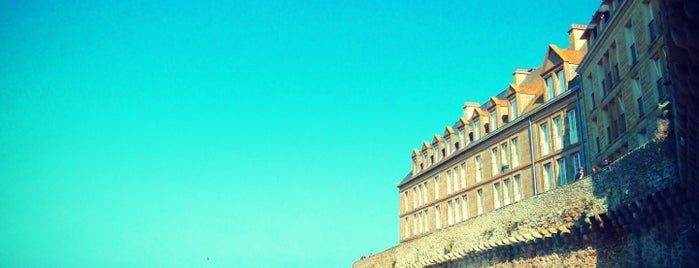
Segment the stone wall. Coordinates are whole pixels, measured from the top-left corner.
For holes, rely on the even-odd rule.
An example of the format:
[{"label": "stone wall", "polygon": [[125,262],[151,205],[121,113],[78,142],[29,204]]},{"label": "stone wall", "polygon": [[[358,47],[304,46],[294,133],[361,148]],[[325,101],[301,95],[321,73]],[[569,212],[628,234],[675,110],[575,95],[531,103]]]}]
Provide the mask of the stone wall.
[{"label": "stone wall", "polygon": [[680,264],[689,254],[686,248],[696,248],[680,233],[697,234],[696,225],[688,224],[696,221],[696,212],[684,213],[682,206],[682,189],[676,186],[679,181],[675,160],[674,145],[670,140],[650,143],[630,153],[592,176],[532,197],[441,230],[421,238],[402,243],[391,249],[355,263],[353,267],[407,267],[536,266],[633,266],[642,266],[654,263],[662,266]]}]

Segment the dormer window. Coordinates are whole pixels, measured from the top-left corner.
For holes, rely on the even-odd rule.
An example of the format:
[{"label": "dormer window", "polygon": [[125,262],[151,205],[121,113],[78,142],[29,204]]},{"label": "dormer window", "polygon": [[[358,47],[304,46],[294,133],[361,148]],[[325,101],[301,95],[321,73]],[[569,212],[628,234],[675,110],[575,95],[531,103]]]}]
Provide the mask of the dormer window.
[{"label": "dormer window", "polygon": [[559,70],[556,74],[558,82],[559,87],[558,85],[559,94],[567,90],[566,85],[566,81],[564,77],[564,73],[563,70]]},{"label": "dormer window", "polygon": [[498,128],[497,115],[496,110],[492,110],[491,112],[490,110],[490,125],[492,128],[492,130],[494,130]]},{"label": "dormer window", "polygon": [[441,149],[441,154],[442,158],[446,157],[446,149],[442,148],[444,149]]},{"label": "dormer window", "polygon": [[430,165],[434,164],[434,155],[431,155],[430,158],[430,164],[429,162]]},{"label": "dormer window", "polygon": [[515,96],[509,100],[510,106],[510,113],[512,116],[512,120],[516,119],[518,116],[517,105]]},{"label": "dormer window", "polygon": [[455,146],[455,150],[459,150],[460,149],[460,145],[459,142],[457,142],[453,145]]},{"label": "dormer window", "polygon": [[484,125],[484,129],[486,134],[490,133],[490,127],[489,123],[485,123]]},{"label": "dormer window", "polygon": [[553,99],[554,95],[554,83],[553,78],[554,77],[550,76],[546,78],[547,94],[547,101]]},{"label": "dormer window", "polygon": [[477,120],[475,121],[474,122],[474,127],[473,136],[472,140],[476,140],[480,138],[480,130],[481,130],[480,126],[480,122]]}]

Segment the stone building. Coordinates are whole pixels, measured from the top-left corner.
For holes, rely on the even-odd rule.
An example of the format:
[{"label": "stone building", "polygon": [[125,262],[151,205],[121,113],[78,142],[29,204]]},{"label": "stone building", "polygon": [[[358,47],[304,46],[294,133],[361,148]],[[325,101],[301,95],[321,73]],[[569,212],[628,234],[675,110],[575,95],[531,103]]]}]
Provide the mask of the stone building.
[{"label": "stone building", "polygon": [[669,100],[665,80],[668,66],[664,50],[665,41],[661,31],[663,27],[659,15],[659,1],[643,1],[605,0],[594,14],[582,37],[589,43],[588,55],[581,61],[578,71],[581,77],[585,114],[588,124],[586,131],[591,166],[605,166],[604,159],[617,159],[631,150],[650,141],[658,131],[663,132],[667,125],[660,124],[657,120],[663,114],[662,103]]},{"label": "stone building", "polygon": [[580,114],[576,104],[579,92],[575,83],[568,83],[577,75],[576,70],[587,49],[586,41],[581,38],[586,28],[580,25],[573,25],[569,31],[569,48],[562,48],[552,45],[548,46],[542,65],[528,70],[518,69],[513,74],[513,83],[483,104],[465,102],[463,116],[452,125],[445,128],[442,135],[435,134],[430,142],[424,141],[420,149],[412,150],[412,170],[406,178],[398,184],[400,195],[400,241],[406,241],[420,237],[440,229],[444,229],[475,216],[488,212],[573,181],[577,168],[583,166],[581,153]]},{"label": "stone building", "polygon": [[[571,47],[564,49],[549,45],[543,64],[537,68],[514,71],[513,83],[483,104],[465,103],[463,116],[439,135],[412,152],[412,172],[398,184],[400,209],[400,244],[369,258],[354,262],[354,267],[699,267],[699,225],[699,184],[696,179],[697,120],[699,57],[699,2],[691,0],[602,0],[587,27],[574,25],[569,33]],[[571,183],[576,167],[602,167],[606,158],[616,160],[595,174],[586,173],[585,178]]]}]

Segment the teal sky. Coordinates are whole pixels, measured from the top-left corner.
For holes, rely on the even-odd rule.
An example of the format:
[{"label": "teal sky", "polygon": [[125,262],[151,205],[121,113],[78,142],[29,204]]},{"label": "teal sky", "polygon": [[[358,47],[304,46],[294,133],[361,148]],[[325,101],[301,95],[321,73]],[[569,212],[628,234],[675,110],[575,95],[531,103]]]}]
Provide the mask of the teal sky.
[{"label": "teal sky", "polygon": [[546,1],[463,1],[230,1],[197,3],[166,1],[0,1],[0,267],[348,267],[361,256],[379,252],[398,243],[398,195],[395,186],[410,170],[410,150],[458,120],[464,100],[482,102],[508,85],[513,69],[540,66],[549,43],[567,47],[567,31],[572,23],[587,23],[600,0],[550,2]]}]

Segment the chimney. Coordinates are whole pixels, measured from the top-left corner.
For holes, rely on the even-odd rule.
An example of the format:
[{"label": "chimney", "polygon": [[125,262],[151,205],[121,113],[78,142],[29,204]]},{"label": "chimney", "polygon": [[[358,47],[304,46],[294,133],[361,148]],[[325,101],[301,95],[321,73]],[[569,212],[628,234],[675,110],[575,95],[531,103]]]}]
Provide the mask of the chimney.
[{"label": "chimney", "polygon": [[517,86],[519,86],[526,77],[530,72],[530,71],[523,69],[516,69],[513,73],[513,83]]},{"label": "chimney", "polygon": [[464,117],[465,117],[469,120],[471,119],[471,115],[472,116],[475,109],[475,108],[480,107],[480,104],[472,102],[465,102],[463,107],[464,111]]},{"label": "chimney", "polygon": [[587,28],[587,26],[578,24],[572,24],[570,30],[568,31],[569,37],[569,49],[580,50],[587,50],[587,41],[581,38],[584,32]]}]

